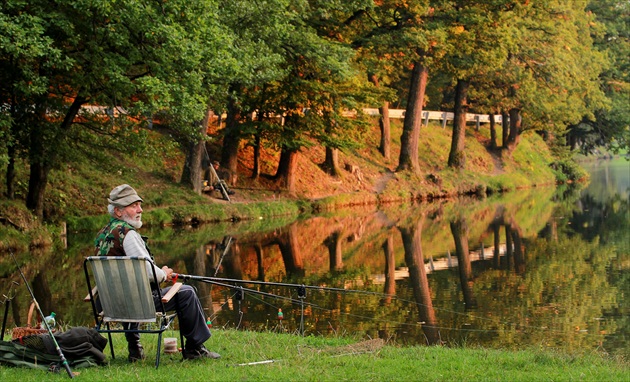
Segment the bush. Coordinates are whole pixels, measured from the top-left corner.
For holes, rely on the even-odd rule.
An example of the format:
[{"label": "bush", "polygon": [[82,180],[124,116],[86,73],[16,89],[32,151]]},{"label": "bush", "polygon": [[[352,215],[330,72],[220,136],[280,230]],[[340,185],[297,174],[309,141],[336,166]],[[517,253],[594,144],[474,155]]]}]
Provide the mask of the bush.
[{"label": "bush", "polygon": [[554,162],[550,165],[553,170],[556,177],[557,182],[559,183],[576,182],[585,180],[588,176],[588,174],[585,170],[572,160],[565,159],[561,159]]}]

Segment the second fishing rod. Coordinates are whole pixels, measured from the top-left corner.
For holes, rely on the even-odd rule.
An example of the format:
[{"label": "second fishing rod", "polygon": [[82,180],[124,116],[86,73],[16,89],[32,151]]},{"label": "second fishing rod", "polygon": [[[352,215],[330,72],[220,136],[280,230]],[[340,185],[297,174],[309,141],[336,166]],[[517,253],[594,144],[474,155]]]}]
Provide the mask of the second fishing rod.
[{"label": "second fishing rod", "polygon": [[185,274],[173,273],[173,279],[191,280],[209,282],[215,282],[219,283],[224,282],[228,283],[245,284],[258,285],[277,286],[295,288],[298,290],[298,296],[300,297],[305,296],[307,289],[322,291],[341,292],[345,293],[349,292],[365,294],[382,295],[386,295],[383,293],[357,290],[340,288],[317,286],[301,284],[284,283],[263,281],[249,280],[235,279],[205,276],[191,275]]}]

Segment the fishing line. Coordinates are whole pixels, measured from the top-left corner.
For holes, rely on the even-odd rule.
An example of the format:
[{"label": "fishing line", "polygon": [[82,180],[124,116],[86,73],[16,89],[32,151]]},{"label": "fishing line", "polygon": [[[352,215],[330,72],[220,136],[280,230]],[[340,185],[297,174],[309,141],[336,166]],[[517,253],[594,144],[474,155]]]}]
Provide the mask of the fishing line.
[{"label": "fishing line", "polygon": [[[246,291],[276,299],[286,300],[295,305],[299,304],[302,308],[302,312],[300,326],[300,332],[304,333],[303,312],[303,306],[307,305],[320,310],[332,312],[332,310],[324,308],[317,304],[306,302],[300,296],[308,289],[324,292],[336,292],[345,294],[350,293],[360,294],[391,298],[395,300],[419,307],[427,307],[428,305],[389,294],[378,292],[364,291],[349,289],[313,286],[285,283],[269,282],[250,280],[244,280],[177,274],[176,278],[188,279],[200,281],[230,288],[235,288],[235,285],[223,283],[222,281],[237,283],[261,285],[268,285],[286,287],[292,287],[298,289],[298,296],[299,300],[256,290],[248,288],[242,288]],[[433,307],[434,311],[445,312],[474,319],[510,326],[517,325],[521,328],[535,330],[545,330],[557,333],[564,333],[564,331],[552,329],[545,327],[516,323],[478,316],[467,312],[460,312],[450,309]],[[397,324],[403,326],[417,326],[417,324],[412,324],[388,320],[376,320],[372,317],[358,315],[350,313],[338,312],[342,316],[346,316],[358,318],[374,322],[380,322]],[[471,329],[444,327],[435,327],[438,329],[472,332],[502,332],[507,331],[504,329]]]}]

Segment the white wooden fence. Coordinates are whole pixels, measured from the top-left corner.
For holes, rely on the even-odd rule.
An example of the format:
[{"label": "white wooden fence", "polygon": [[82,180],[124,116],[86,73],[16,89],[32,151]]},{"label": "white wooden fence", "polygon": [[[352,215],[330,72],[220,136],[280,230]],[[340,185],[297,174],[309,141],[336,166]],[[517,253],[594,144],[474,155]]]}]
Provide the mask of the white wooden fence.
[{"label": "white wooden fence", "polygon": [[[428,125],[429,120],[438,120],[442,121],[442,127],[444,128],[447,122],[454,119],[454,112],[432,111],[422,111],[422,117],[424,126]],[[490,123],[490,115],[484,114],[478,114],[466,113],[466,122],[475,122],[478,128],[481,123]],[[389,118],[404,119],[405,115],[405,109],[389,109]],[[363,109],[364,113],[374,116],[380,115],[379,110],[374,108]],[[502,123],[502,115],[495,115],[494,118],[496,123]]]},{"label": "white wooden fence", "polygon": [[[429,120],[439,120],[442,124],[443,129],[446,125],[447,121],[452,121],[454,118],[454,112],[432,111],[422,111],[423,126],[428,126]],[[114,109],[91,105],[83,105],[82,109],[92,113],[103,113],[110,117],[117,116],[121,114],[126,114],[126,110],[119,108]],[[490,123],[490,115],[484,114],[478,114],[466,113],[466,122],[476,122],[476,128],[479,129],[481,123]],[[405,119],[405,109],[389,109],[389,117],[396,119]],[[366,108],[362,112],[372,116],[380,116],[379,109],[375,108]],[[494,115],[495,122],[502,125],[502,115]],[[228,116],[224,113],[218,117],[219,124]],[[348,111],[343,115],[348,116],[356,115],[356,111]],[[256,119],[256,111],[250,114],[251,119]],[[281,115],[279,118],[284,119]]]}]

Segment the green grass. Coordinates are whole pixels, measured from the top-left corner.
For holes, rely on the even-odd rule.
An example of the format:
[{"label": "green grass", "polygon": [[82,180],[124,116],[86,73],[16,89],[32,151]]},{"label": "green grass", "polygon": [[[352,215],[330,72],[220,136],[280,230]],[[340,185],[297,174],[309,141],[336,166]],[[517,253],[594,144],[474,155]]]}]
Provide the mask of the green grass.
[{"label": "green grass", "polygon": [[[303,337],[296,335],[267,332],[263,333],[228,330],[214,330],[212,338],[205,344],[208,348],[221,354],[222,358],[218,360],[182,361],[180,354],[161,356],[160,367],[156,370],[154,366],[157,336],[143,336],[147,359],[135,364],[127,363],[123,336],[115,336],[115,350],[119,356],[111,361],[107,347],[109,365],[76,370],[77,380],[94,381],[346,381],[478,381],[482,380],[523,381],[628,381],[629,366],[622,361],[609,359],[594,353],[575,356],[534,349],[512,351],[418,346],[412,347],[398,347],[371,341],[363,342],[340,338]],[[47,381],[68,379],[67,373],[53,374],[39,370],[0,366],[0,378],[4,381]],[[240,365],[269,360],[273,363],[251,365]],[[179,337],[174,333],[166,332],[166,336]]]}]

